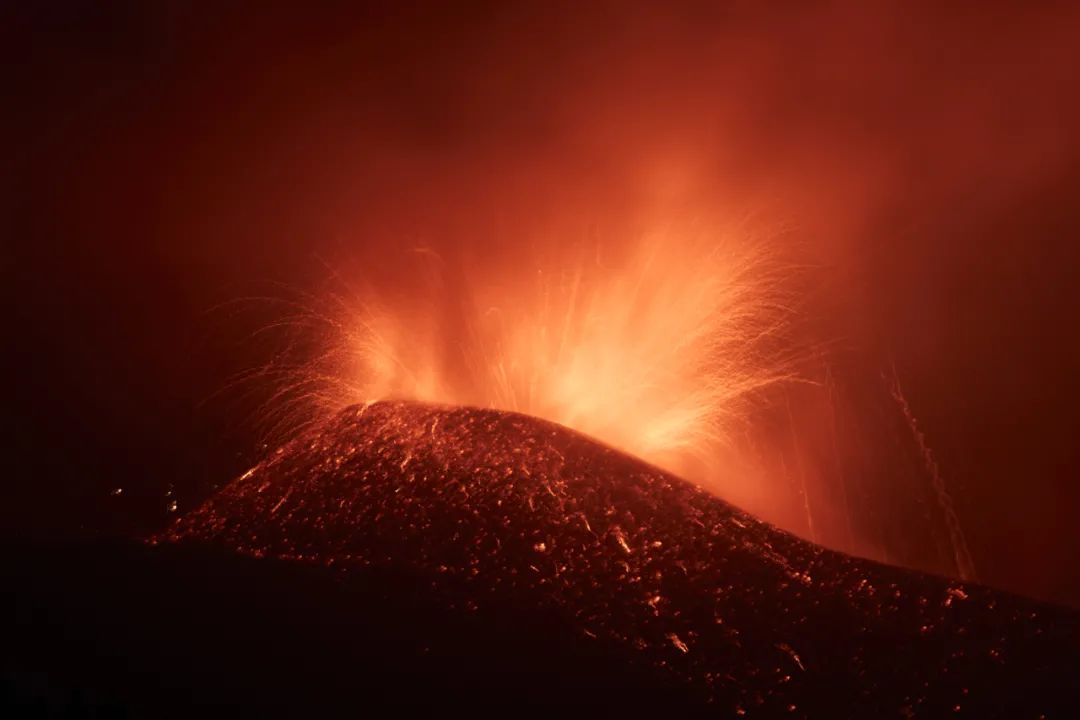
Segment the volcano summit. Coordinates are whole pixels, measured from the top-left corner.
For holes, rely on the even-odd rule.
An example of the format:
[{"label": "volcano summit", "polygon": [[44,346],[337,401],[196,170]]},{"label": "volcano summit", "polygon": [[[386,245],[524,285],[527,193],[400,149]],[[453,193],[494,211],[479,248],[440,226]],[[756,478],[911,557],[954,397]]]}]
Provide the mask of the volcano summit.
[{"label": "volcano summit", "polygon": [[724,715],[900,717],[952,715],[1038,717],[1073,702],[1073,674],[1080,665],[1075,613],[978,586],[882,565],[824,549],[765,523],[676,477],[556,424],[509,412],[392,402],[348,408],[320,429],[285,446],[185,517],[158,541],[209,542],[249,556],[303,561],[335,568],[346,579],[374,568],[394,568],[421,578],[426,591],[451,612],[476,616],[510,607],[521,616],[551,617],[586,652],[599,646],[639,682],[669,688]]}]

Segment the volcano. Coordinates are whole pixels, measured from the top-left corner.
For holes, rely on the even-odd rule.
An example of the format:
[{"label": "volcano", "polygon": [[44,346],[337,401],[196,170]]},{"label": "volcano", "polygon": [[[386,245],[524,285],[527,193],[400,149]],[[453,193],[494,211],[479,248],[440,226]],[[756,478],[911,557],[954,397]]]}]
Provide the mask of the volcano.
[{"label": "volcano", "polygon": [[[600,657],[627,686],[611,688],[610,702],[650,687],[721,716],[856,717],[1040,717],[1072,704],[1080,655],[1076,613],[980,586],[892,567],[830,551],[789,534],[666,472],[564,427],[531,417],[503,411],[380,401],[346,409],[324,426],[284,446],[154,540],[163,546],[213,546],[235,554],[325,568],[343,583],[366,582],[373,572],[407,573],[425,599],[453,617],[492,626],[491,617],[544,625],[546,638],[560,637],[565,658]],[[432,652],[421,637],[416,653]]]}]

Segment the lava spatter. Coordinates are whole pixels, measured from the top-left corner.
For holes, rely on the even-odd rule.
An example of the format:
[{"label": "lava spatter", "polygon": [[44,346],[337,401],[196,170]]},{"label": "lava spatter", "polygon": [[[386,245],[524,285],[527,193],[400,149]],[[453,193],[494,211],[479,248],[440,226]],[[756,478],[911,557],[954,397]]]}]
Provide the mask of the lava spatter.
[{"label": "lava spatter", "polygon": [[318,430],[292,442],[181,519],[160,541],[209,540],[246,554],[303,560],[348,569],[386,565],[421,574],[463,612],[503,604],[557,614],[587,642],[623,645],[627,664],[647,667],[660,682],[673,682],[725,713],[863,716],[1038,716],[1072,701],[1071,674],[1079,662],[1075,614],[981,587],[898,569],[827,550],[766,524],[681,479],[556,424],[503,411],[380,401],[347,409]]}]

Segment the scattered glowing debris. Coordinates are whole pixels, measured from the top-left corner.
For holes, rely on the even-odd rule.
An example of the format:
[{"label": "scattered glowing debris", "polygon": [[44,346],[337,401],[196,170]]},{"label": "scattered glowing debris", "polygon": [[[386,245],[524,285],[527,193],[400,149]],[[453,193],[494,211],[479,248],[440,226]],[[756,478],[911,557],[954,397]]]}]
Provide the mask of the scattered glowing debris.
[{"label": "scattered glowing debris", "polygon": [[[972,685],[989,669],[1024,667],[1033,660],[1016,649],[1026,643],[1060,642],[1042,610],[991,590],[897,569],[827,550],[787,534],[672,475],[582,435],[533,417],[493,410],[380,401],[361,414],[351,411],[285,447],[254,481],[234,481],[176,523],[166,539],[208,541],[249,555],[331,566],[341,573],[383,565],[421,576],[434,594],[455,598],[452,607],[469,612],[508,601],[525,612],[552,612],[604,645],[628,650],[654,671],[727,706],[770,715],[794,704],[805,716],[813,706],[801,700],[821,687],[842,688],[857,702],[894,686],[898,672],[913,691],[887,714],[940,715],[962,701],[967,712],[984,700],[985,687]],[[902,639],[908,652],[933,660],[900,668],[881,648]],[[799,672],[787,666],[770,648],[783,652]],[[682,655],[673,663],[671,647]]]},{"label": "scattered glowing debris", "polygon": [[675,647],[683,653],[689,653],[689,647],[681,640],[677,634],[673,633],[669,633],[666,637]]}]

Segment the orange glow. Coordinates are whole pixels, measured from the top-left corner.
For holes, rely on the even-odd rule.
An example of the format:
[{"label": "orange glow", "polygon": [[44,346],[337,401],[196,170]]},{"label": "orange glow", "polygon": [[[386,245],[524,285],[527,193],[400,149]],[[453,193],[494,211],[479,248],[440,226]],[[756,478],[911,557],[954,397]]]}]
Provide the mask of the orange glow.
[{"label": "orange glow", "polygon": [[[646,183],[627,218],[615,219],[614,204],[597,206],[598,229],[581,241],[573,228],[590,227],[587,210],[568,208],[561,227],[542,233],[537,224],[515,221],[502,245],[488,236],[473,244],[460,233],[442,246],[396,249],[389,242],[364,256],[368,238],[356,243],[358,255],[329,265],[333,286],[297,301],[294,314],[274,324],[292,336],[255,375],[274,389],[261,414],[278,430],[272,444],[295,435],[305,423],[319,424],[346,406],[391,399],[513,411],[557,422],[659,466],[768,521],[822,545],[857,555],[971,579],[975,573],[949,493],[920,436],[911,432],[914,410],[896,402],[891,385],[857,386],[834,378],[833,363],[850,362],[821,324],[822,307],[813,305],[820,280],[809,253],[790,237],[743,221],[722,222],[688,178],[672,187],[670,167],[659,184]],[[907,523],[898,540],[873,517],[898,502],[888,489],[911,486],[914,502],[929,503],[937,512]]]},{"label": "orange glow", "polygon": [[331,353],[343,379],[326,399],[331,406],[395,398],[512,410],[559,422],[697,481],[709,481],[752,412],[778,384],[794,379],[794,356],[785,338],[792,316],[785,287],[786,268],[767,243],[732,230],[711,234],[668,227],[611,252],[598,244],[587,248],[553,244],[513,268],[456,270],[449,261],[427,250],[417,251],[411,262],[430,272],[419,293],[394,301],[364,293],[355,301],[341,301],[343,344]]}]

